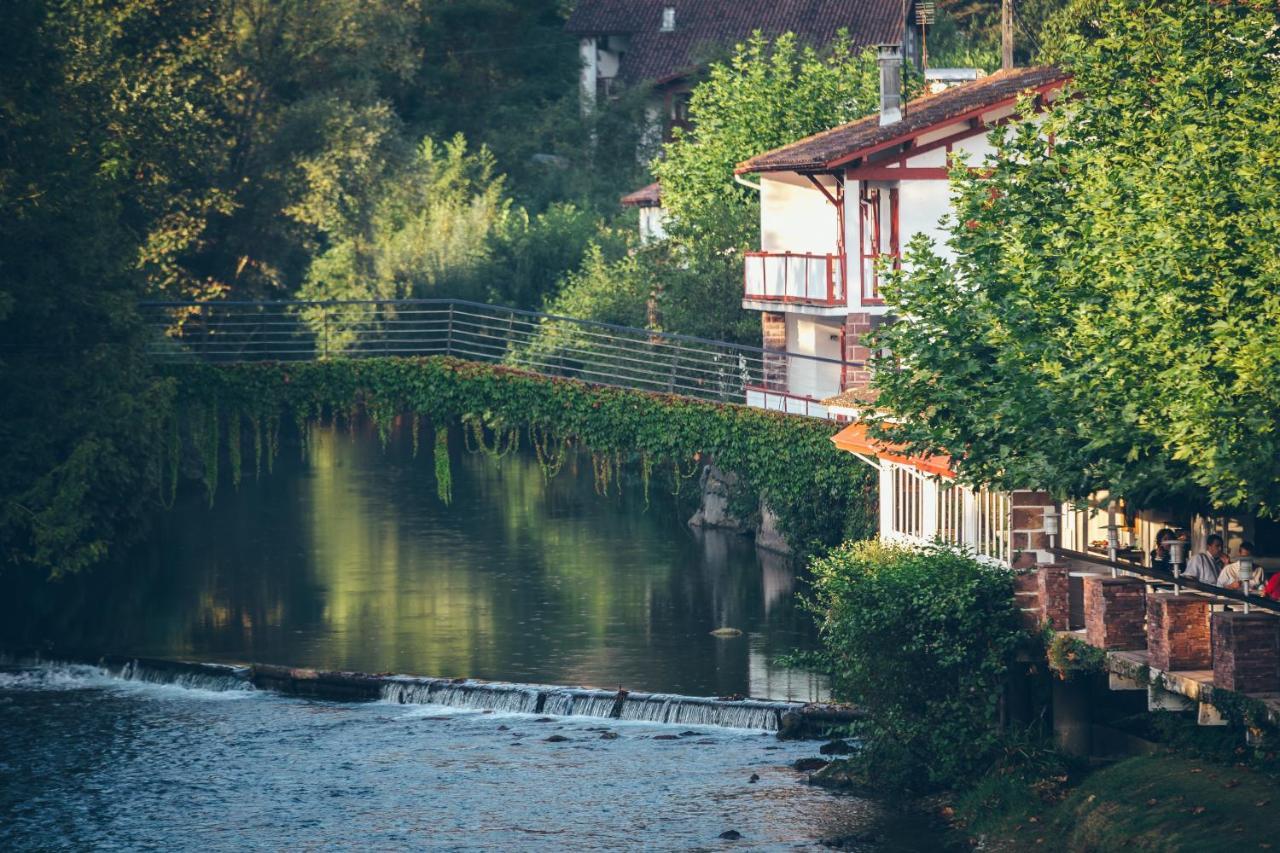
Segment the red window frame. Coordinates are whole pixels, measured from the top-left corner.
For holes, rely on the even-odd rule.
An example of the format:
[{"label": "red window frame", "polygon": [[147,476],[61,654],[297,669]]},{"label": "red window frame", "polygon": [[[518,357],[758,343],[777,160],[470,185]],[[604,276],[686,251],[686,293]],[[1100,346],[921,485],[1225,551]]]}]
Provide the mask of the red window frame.
[{"label": "red window frame", "polygon": [[[888,254],[892,257],[895,270],[900,268],[900,211],[899,188],[896,184],[887,187],[869,186],[867,181],[859,183],[859,221],[861,298],[862,304],[884,304],[880,293],[877,267],[881,254]],[[890,225],[888,247],[884,245],[884,235],[882,227],[882,201],[887,189]]]}]

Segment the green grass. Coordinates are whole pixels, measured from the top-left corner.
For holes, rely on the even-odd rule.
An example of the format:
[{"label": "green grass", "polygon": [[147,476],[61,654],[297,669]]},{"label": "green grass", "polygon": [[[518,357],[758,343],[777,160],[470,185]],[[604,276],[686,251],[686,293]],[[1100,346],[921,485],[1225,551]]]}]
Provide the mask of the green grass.
[{"label": "green grass", "polygon": [[1088,774],[1056,802],[1047,802],[1012,778],[987,779],[957,803],[957,811],[968,823],[962,830],[971,837],[987,836],[990,849],[1065,851],[1155,851],[1280,850],[1280,784],[1246,767],[1221,765],[1199,760],[1158,755],[1131,758]]}]

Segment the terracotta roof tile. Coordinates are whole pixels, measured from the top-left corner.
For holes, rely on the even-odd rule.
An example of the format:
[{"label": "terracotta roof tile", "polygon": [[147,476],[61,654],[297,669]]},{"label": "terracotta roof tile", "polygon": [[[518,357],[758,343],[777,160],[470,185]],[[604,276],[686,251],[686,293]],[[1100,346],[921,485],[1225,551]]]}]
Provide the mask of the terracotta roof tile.
[{"label": "terracotta roof tile", "polygon": [[[856,45],[896,44],[902,41],[904,33],[903,0],[580,0],[565,26],[567,32],[582,35],[630,35],[630,44],[619,69],[619,77],[625,82],[669,80],[692,71],[712,52],[746,40],[756,29],[771,37],[794,31],[802,42],[821,46],[833,40],[839,29],[847,29]],[[661,32],[663,7],[675,6],[676,20],[674,31]]]},{"label": "terracotta roof tile", "polygon": [[888,125],[879,125],[879,116],[875,114],[756,156],[740,164],[736,170],[739,174],[775,171],[817,170],[832,167],[836,162],[854,158],[862,151],[942,125],[970,112],[999,104],[1026,91],[1061,84],[1069,75],[1049,65],[1001,71],[975,81],[910,101],[905,107],[903,119]]},{"label": "terracotta roof tile", "polygon": [[655,182],[621,197],[620,204],[624,206],[647,207],[655,207],[661,205],[661,188],[659,183]]}]

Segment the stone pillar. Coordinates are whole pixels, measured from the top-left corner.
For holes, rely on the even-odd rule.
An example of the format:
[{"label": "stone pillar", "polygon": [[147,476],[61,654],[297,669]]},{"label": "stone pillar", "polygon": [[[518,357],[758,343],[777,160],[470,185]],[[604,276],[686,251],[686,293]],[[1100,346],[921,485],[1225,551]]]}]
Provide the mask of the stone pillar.
[{"label": "stone pillar", "polygon": [[1212,614],[1212,640],[1214,687],[1244,693],[1271,693],[1280,691],[1280,618],[1264,613],[1221,612]]},{"label": "stone pillar", "polygon": [[1037,566],[1036,575],[1041,621],[1057,632],[1069,630],[1069,615],[1070,605],[1067,566],[1053,563]]},{"label": "stone pillar", "polygon": [[1153,594],[1147,598],[1147,637],[1150,667],[1164,671],[1206,670],[1211,667],[1211,657],[1209,623],[1209,601],[1203,598],[1187,595]]},{"label": "stone pillar", "polygon": [[788,387],[787,358],[780,353],[785,353],[787,349],[786,314],[781,312],[761,312],[762,328],[762,347],[767,351],[763,360],[763,381],[765,389],[785,392]]},{"label": "stone pillar", "polygon": [[1088,678],[1080,678],[1065,680],[1054,678],[1052,682],[1052,711],[1054,740],[1057,748],[1069,755],[1084,756],[1090,755],[1092,743],[1092,703],[1090,699],[1090,683]]},{"label": "stone pillar", "polygon": [[1136,578],[1089,577],[1084,579],[1084,598],[1086,637],[1090,644],[1105,650],[1140,650],[1146,648],[1145,613],[1145,584]]},{"label": "stone pillar", "polygon": [[1038,562],[1050,562],[1053,558],[1050,548],[1049,536],[1045,531],[1045,512],[1054,510],[1055,502],[1051,496],[1045,492],[1027,490],[1017,490],[1010,493],[1010,508],[1011,552],[1034,551]]}]

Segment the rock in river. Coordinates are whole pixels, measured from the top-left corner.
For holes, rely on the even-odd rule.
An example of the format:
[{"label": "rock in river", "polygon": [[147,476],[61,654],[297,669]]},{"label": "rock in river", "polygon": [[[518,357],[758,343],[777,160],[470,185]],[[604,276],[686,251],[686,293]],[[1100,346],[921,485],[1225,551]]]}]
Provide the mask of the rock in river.
[{"label": "rock in river", "polygon": [[822,745],[818,751],[823,755],[846,755],[853,752],[853,748],[845,741],[840,739],[836,739]]},{"label": "rock in river", "polygon": [[718,837],[725,840],[738,840],[742,838],[742,834],[737,831],[732,829],[721,833]]},{"label": "rock in river", "polygon": [[811,772],[820,770],[829,764],[828,760],[814,757],[802,758],[794,762],[793,766],[795,770],[802,772]]}]

